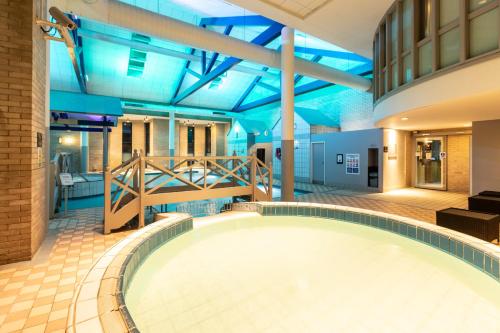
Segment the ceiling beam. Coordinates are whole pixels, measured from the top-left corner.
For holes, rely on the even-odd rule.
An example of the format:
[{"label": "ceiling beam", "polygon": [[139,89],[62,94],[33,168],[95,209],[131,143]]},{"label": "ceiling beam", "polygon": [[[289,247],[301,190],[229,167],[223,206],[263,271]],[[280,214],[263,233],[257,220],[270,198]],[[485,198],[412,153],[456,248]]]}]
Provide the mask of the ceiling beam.
[{"label": "ceiling beam", "polygon": [[267,26],[272,25],[275,21],[259,15],[250,15],[248,16],[243,16],[221,17],[214,17],[204,18],[200,20],[200,25],[213,26],[230,26],[228,25],[237,26]]},{"label": "ceiling beam", "polygon": [[[282,94],[279,93],[245,104],[240,105],[238,108],[233,108],[233,112],[237,112],[237,113],[245,111],[259,107],[276,102],[281,101],[281,95]],[[333,83],[323,81],[319,80],[314,81],[297,87],[295,87],[295,96],[302,95],[308,93],[334,85]],[[355,67],[348,72],[355,73],[361,76],[365,76],[372,73],[372,68],[371,64],[366,64]]]},{"label": "ceiling beam", "polygon": [[[194,93],[239,63],[244,60],[238,58],[230,57],[225,60],[218,66],[209,73],[204,75],[203,77],[190,87],[186,89],[181,93],[173,98],[171,103],[175,105],[177,104]],[[257,45],[261,46],[266,45],[275,39],[280,36],[283,25],[279,23],[274,23],[267,29],[252,40],[251,43]]]},{"label": "ceiling beam", "polygon": [[[86,29],[78,29],[78,33],[79,37],[93,39],[137,49],[141,51],[154,53],[171,57],[188,60],[192,62],[200,62],[200,56],[193,54],[179,51],[157,46],[150,44],[146,44],[119,37],[114,36],[107,34]],[[232,70],[248,74],[268,77],[271,78],[277,78],[278,76],[261,70],[241,65],[236,65]],[[216,65],[222,62],[216,60]],[[201,78],[201,73],[197,75]]]}]

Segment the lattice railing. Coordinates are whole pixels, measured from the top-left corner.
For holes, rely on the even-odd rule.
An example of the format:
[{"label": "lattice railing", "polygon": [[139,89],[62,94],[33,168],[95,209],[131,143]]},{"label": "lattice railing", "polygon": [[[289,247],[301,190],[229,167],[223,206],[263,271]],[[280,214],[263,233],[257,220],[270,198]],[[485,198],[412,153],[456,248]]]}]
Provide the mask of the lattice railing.
[{"label": "lattice railing", "polygon": [[137,156],[105,174],[105,232],[118,228],[137,216],[139,217],[139,226],[144,226],[144,207],[163,204],[239,196],[248,196],[254,201],[272,201],[272,167],[264,164],[254,156],[180,157],[173,157]]}]

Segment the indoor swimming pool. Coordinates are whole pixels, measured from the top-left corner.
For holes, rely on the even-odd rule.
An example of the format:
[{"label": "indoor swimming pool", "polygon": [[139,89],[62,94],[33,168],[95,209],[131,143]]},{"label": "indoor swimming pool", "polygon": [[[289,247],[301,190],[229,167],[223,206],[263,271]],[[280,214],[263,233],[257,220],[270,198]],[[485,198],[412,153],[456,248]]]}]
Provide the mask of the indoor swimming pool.
[{"label": "indoor swimming pool", "polygon": [[[128,278],[125,302],[132,319],[140,332],[358,332],[495,332],[500,330],[500,324],[496,319],[500,314],[500,284],[494,279],[456,257],[425,244],[382,229],[389,223],[394,226],[403,225],[385,218],[377,221],[378,229],[354,222],[355,214],[350,215],[354,223],[333,219],[299,216],[261,216],[255,212],[236,217],[215,217],[197,220],[193,229],[165,243],[143,259],[132,278]],[[423,229],[406,225],[405,232],[410,237],[417,239]],[[498,271],[498,263],[493,267],[490,258],[482,254],[481,268],[489,259],[488,268]]]}]

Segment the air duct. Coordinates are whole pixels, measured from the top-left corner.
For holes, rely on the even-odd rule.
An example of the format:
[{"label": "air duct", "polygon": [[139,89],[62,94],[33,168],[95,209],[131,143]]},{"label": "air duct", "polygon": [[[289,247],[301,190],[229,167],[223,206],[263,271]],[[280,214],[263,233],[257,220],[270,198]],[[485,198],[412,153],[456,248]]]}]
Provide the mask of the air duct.
[{"label": "air duct", "polygon": [[[80,0],[53,0],[52,4],[63,11],[68,12],[90,19],[113,25],[158,38],[172,41],[195,48],[212,51],[257,63],[274,68],[280,68],[280,52],[212,31],[165,16],[114,0],[97,0],[91,3]],[[295,71],[299,74],[332,83],[360,90],[366,91],[371,88],[371,80],[366,78],[296,57]]]}]

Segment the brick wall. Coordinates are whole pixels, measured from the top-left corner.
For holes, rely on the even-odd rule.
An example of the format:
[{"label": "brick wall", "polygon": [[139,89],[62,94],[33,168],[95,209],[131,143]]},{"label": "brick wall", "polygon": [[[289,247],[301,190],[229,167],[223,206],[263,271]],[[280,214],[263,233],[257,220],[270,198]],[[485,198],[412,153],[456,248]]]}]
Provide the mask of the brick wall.
[{"label": "brick wall", "polygon": [[[88,152],[89,156],[88,169],[90,171],[102,171],[103,159],[103,132],[89,132],[89,146]],[[117,128],[112,128],[112,134]],[[117,164],[112,164],[111,167],[113,168]],[[112,146],[110,143],[110,151]]]},{"label": "brick wall", "polygon": [[455,136],[448,136],[447,149],[447,158],[448,176],[447,180],[448,184],[448,190],[454,192],[461,192],[468,193],[470,186],[470,169],[469,165],[470,157],[470,135],[457,135]]},{"label": "brick wall", "polygon": [[[0,4],[0,153],[0,249],[0,264],[30,259],[39,247],[46,233],[48,221],[47,196],[47,147],[48,141],[46,102],[46,44],[39,28],[33,25],[35,12],[44,13],[46,9],[44,1],[2,0]],[[42,134],[43,147],[37,149],[37,133]]]}]

